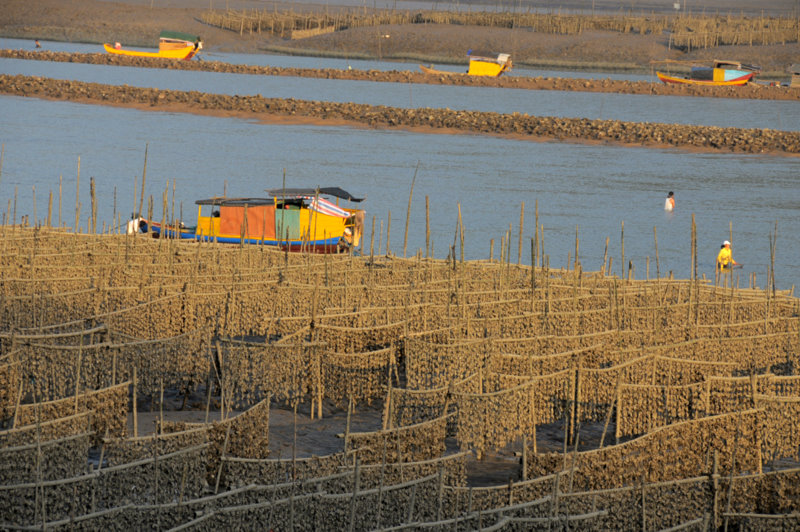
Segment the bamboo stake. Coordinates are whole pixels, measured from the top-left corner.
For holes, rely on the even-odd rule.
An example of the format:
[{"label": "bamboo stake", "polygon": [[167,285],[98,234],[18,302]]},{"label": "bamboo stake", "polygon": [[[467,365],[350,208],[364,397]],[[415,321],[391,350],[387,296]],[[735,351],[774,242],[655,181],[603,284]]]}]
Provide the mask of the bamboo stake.
[{"label": "bamboo stake", "polygon": [[624,246],[624,220],[621,223],[621,260],[620,264],[621,270],[621,276],[624,280],[625,276],[625,264],[624,259],[625,255]]},{"label": "bamboo stake", "polygon": [[521,257],[522,253],[523,237],[524,217],[525,205],[524,201],[521,202],[520,213],[519,230],[518,253],[518,261],[517,266],[521,265]]},{"label": "bamboo stake", "polygon": [[459,202],[458,207],[458,221],[460,245],[460,260],[463,265],[465,259],[464,256],[464,229],[461,210],[461,205]]},{"label": "bamboo stake", "polygon": [[226,434],[222,449],[221,451],[219,468],[216,477],[215,488],[214,493],[217,494],[219,490],[219,486],[221,478],[222,471],[224,463],[224,460],[227,449],[231,427],[231,423],[228,423],[227,426]]},{"label": "bamboo stake", "polygon": [[419,160],[418,162],[412,180],[409,196],[405,229],[404,241],[403,252],[403,257],[406,258],[407,254],[407,248],[408,234],[410,219],[410,214],[412,202],[414,186],[420,164]]},{"label": "bamboo stake", "polygon": [[577,272],[579,261],[579,228],[576,224],[575,235],[575,245],[574,264],[573,269]]},{"label": "bamboo stake", "polygon": [[74,231],[75,233],[79,232],[80,203],[80,156],[78,156],[77,176],[76,187],[76,195],[75,214]]},{"label": "bamboo stake", "polygon": [[426,253],[425,257],[428,258],[430,257],[430,207],[429,196],[427,195],[425,196],[426,218]]},{"label": "bamboo stake", "polygon": [[149,143],[146,143],[143,168],[141,189],[140,190],[140,199],[138,208],[136,217],[141,217],[144,200],[146,177],[147,159],[148,153]]},{"label": "bamboo stake", "polygon": [[391,211],[388,211],[387,218],[387,222],[386,245],[386,255],[389,256],[391,255],[390,246],[390,241],[391,219]]},{"label": "bamboo stake", "polygon": [[535,202],[535,222],[533,242],[533,263],[532,265],[534,269],[538,267],[539,263],[539,221],[538,198]]},{"label": "bamboo stake", "polygon": [[63,175],[59,175],[59,191],[58,214],[58,224],[61,228],[63,223],[62,220],[62,197],[63,179]]},{"label": "bamboo stake", "polygon": [[133,434],[134,438],[138,438],[138,409],[137,405],[138,401],[137,384],[137,368],[134,364],[133,369],[133,390],[132,399],[133,421]]},{"label": "bamboo stake", "polygon": [[52,190],[49,191],[48,208],[48,212],[46,225],[48,228],[52,227],[52,216],[53,198],[53,194]]},{"label": "bamboo stake", "polygon": [[656,275],[657,279],[660,279],[660,263],[658,247],[657,231],[657,227],[655,225],[653,229],[654,233],[655,252],[656,264]]}]

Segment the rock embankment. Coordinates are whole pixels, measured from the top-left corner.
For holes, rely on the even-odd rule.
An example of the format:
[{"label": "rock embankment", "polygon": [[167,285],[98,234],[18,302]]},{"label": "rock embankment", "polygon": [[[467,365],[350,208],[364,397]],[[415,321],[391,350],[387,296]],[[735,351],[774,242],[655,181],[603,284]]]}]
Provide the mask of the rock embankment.
[{"label": "rock embankment", "polygon": [[750,84],[739,87],[712,87],[665,84],[660,82],[601,79],[588,79],[510,76],[495,78],[469,76],[457,74],[449,75],[435,75],[412,71],[395,71],[287,68],[236,64],[214,61],[179,61],[154,58],[119,56],[102,53],[72,53],[41,51],[9,50],[0,50],[0,56],[9,58],[122,66],[202,71],[241,74],[302,77],[380,82],[482,86],[536,90],[551,90],[661,95],[776,100],[800,100],[800,88]]},{"label": "rock embankment", "polygon": [[536,140],[554,140],[580,142],[603,142],[636,145],[661,146],[745,153],[773,153],[800,154],[800,133],[767,129],[724,128],[718,127],[533,116],[518,113],[506,114],[488,112],[425,108],[407,109],[363,104],[310,101],[249,96],[234,96],[187,91],[162,90],[24,76],[0,75],[0,93],[22,96],[75,101],[96,104],[138,107],[145,106],[156,110],[216,114],[234,114],[262,119],[329,122],[338,125],[342,123],[377,128],[403,128],[416,130],[511,136]]}]

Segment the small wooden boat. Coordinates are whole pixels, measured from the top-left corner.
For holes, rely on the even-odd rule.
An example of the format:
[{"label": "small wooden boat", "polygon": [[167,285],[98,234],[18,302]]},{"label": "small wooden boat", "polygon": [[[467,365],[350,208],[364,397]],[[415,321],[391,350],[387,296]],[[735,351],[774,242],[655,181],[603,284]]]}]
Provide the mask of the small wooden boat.
[{"label": "small wooden boat", "polygon": [[743,64],[739,62],[715,60],[711,66],[692,66],[688,77],[680,77],[656,71],[656,75],[663,83],[686,84],[712,86],[738,86],[746,84],[751,81],[756,74],[760,73],[760,67],[756,66]]},{"label": "small wooden boat", "polygon": [[360,203],[365,198],[356,198],[338,187],[329,188],[281,189],[267,191],[268,197],[260,198],[240,198],[216,197],[195,201],[198,206],[197,226],[188,227],[179,222],[172,224],[163,224],[141,218],[134,220],[135,224],[129,226],[140,232],[150,233],[155,237],[174,238],[210,242],[271,246],[292,251],[304,251],[320,253],[336,253],[356,248],[360,243],[363,232],[365,210],[341,207],[324,196]]},{"label": "small wooden boat", "polygon": [[465,75],[462,73],[450,71],[446,71],[434,69],[432,65],[428,67],[424,65],[419,65],[420,70],[425,74],[444,75]]},{"label": "small wooden boat", "polygon": [[113,46],[107,43],[103,45],[107,53],[118,55],[138,57],[151,57],[188,60],[195,56],[202,48],[202,41],[199,36],[185,33],[168,31],[162,31],[160,35],[158,52],[148,52],[144,51],[123,49],[119,43],[115,43]]},{"label": "small wooden boat", "polygon": [[466,73],[453,72],[434,69],[432,65],[429,67],[423,65],[419,65],[420,70],[424,73],[438,75],[460,75],[483,76],[497,77],[501,75],[512,68],[512,63],[509,54],[497,54],[475,53],[471,50],[468,51],[469,65]]}]

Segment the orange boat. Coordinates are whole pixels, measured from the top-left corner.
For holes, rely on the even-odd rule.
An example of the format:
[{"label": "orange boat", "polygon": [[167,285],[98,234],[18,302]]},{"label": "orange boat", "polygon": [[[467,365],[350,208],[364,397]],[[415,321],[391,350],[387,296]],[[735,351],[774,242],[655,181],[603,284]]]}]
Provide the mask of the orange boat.
[{"label": "orange boat", "polygon": [[199,36],[185,33],[168,31],[162,31],[160,35],[158,52],[149,52],[123,49],[119,43],[115,43],[113,46],[107,43],[103,45],[107,53],[118,55],[137,57],[152,57],[184,60],[188,60],[195,56],[202,48],[202,41]]}]

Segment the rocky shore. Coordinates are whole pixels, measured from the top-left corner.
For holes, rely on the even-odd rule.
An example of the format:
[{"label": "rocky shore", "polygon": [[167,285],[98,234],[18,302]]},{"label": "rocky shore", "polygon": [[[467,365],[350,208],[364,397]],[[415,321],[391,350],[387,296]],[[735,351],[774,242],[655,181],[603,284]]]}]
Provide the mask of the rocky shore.
[{"label": "rocky shore", "polygon": [[576,91],[645,95],[688,96],[772,100],[800,100],[800,88],[754,84],[737,87],[716,87],[663,84],[659,82],[618,80],[512,76],[493,78],[458,75],[434,75],[411,71],[395,71],[289,68],[235,64],[216,61],[170,61],[154,58],[116,56],[104,53],[78,53],[14,50],[0,50],[0,57],[19,59],[167,69],[186,70],[241,74],[282,76],[384,82],[472,86],[486,86],[518,89]]},{"label": "rocky shore", "polygon": [[455,111],[447,109],[407,109],[351,103],[341,103],[201,93],[196,91],[175,91],[60,80],[39,77],[0,75],[0,93],[11,95],[180,112],[239,116],[270,121],[347,125],[377,128],[399,128],[418,131],[496,135],[543,141],[601,142],[619,144],[670,147],[718,152],[800,154],[800,132],[702,126],[532,116],[518,113],[507,114],[473,111]]}]

